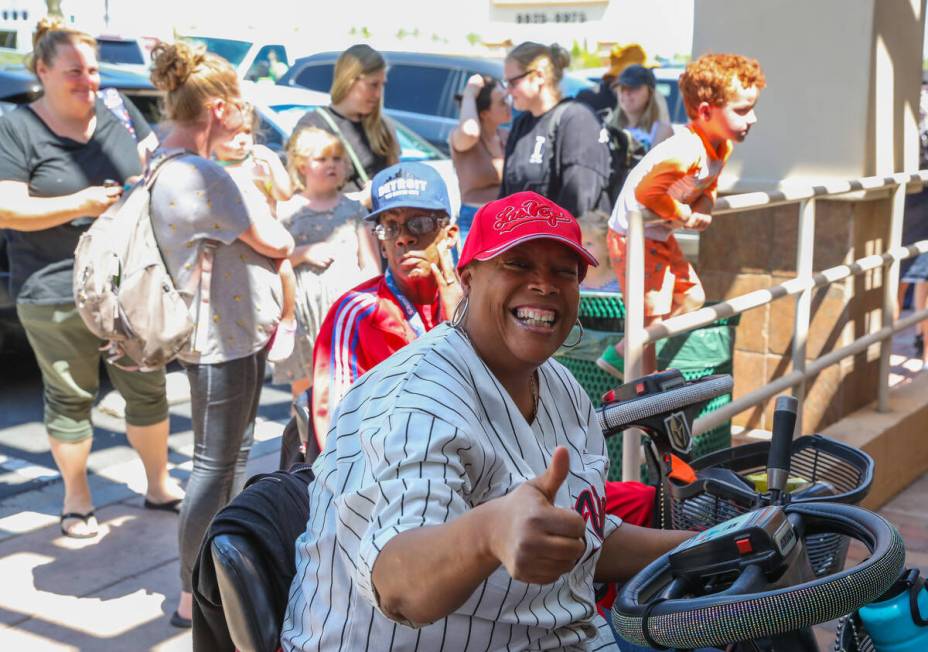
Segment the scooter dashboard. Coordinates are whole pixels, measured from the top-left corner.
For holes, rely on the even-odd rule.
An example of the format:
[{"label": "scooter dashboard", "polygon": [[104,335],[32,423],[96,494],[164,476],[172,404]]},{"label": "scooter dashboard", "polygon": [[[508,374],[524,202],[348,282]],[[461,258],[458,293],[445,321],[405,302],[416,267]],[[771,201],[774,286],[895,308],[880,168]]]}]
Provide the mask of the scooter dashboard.
[{"label": "scooter dashboard", "polygon": [[792,524],[780,506],[768,506],[741,515],[701,532],[677,547],[669,556],[671,572],[691,584],[701,586],[709,582],[718,583],[719,578],[735,577],[748,565],[757,565],[768,575],[775,574],[787,566],[786,560],[797,544],[798,539]]}]

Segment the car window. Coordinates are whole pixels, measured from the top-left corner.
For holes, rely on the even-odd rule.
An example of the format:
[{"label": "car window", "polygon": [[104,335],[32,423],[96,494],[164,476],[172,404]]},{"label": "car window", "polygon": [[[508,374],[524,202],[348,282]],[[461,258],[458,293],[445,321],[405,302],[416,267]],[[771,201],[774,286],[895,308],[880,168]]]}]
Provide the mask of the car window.
[{"label": "car window", "polygon": [[281,45],[276,44],[263,46],[258,52],[253,63],[249,68],[245,75],[245,80],[255,81],[263,79],[270,79],[274,81],[283,76],[289,66],[289,61],[287,55],[286,48]]},{"label": "car window", "polygon": [[296,75],[291,85],[294,85],[322,92],[328,93],[331,89],[333,77],[334,64],[316,64],[307,66]]},{"label": "car window", "polygon": [[437,67],[406,65],[394,65],[389,68],[384,99],[385,106],[390,109],[436,116],[454,117],[451,109],[453,93],[450,92],[451,70]]},{"label": "car window", "polygon": [[403,125],[391,120],[391,125],[395,130],[400,148],[400,161],[404,162],[417,161],[430,161],[441,160],[447,158],[439,150],[412,131]]},{"label": "car window", "polygon": [[0,48],[15,49],[17,48],[17,32],[14,30],[0,30]]},{"label": "car window", "polygon": [[255,142],[265,145],[279,154],[287,149],[283,136],[273,125],[262,116],[259,116],[259,123],[255,135]]},{"label": "car window", "polygon": [[98,58],[101,63],[145,65],[145,61],[140,47],[137,42],[129,40],[110,40],[102,39],[98,41]]},{"label": "car window", "polygon": [[151,127],[161,122],[163,117],[161,111],[161,95],[151,92],[134,92],[130,90],[122,90],[123,94],[131,101],[143,116]]}]

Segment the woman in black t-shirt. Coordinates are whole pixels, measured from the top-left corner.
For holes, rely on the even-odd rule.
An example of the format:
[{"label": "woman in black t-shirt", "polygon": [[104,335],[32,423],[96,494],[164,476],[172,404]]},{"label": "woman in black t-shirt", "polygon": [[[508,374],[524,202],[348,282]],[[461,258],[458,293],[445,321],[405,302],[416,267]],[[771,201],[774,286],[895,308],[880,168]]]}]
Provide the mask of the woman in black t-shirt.
[{"label": "woman in black t-shirt", "polygon": [[524,112],[514,122],[506,144],[505,159],[500,197],[527,190],[536,192],[552,200],[576,217],[590,210],[611,211],[607,189],[610,161],[606,135],[594,113],[583,103],[562,99],[559,83],[570,60],[568,53],[558,45],[547,46],[532,42],[524,42],[510,51],[504,63],[505,81],[515,109]]},{"label": "woman in black t-shirt", "polygon": [[[143,171],[134,138],[98,96],[100,79],[94,38],[52,20],[42,19],[35,34],[31,67],[44,87],[43,97],[0,118],[0,228],[5,229],[11,272],[11,294],[43,375],[45,420],[50,446],[64,483],[64,503],[60,525],[63,535],[79,538],[95,537],[97,528],[86,470],[92,435],[91,408],[97,393],[101,341],[91,334],[76,311],[72,295],[73,253],[79,238],[93,220],[119,199],[125,182]],[[140,453],[149,480],[145,507],[176,510],[183,492],[167,475],[167,411],[164,372],[143,373],[123,371],[108,365],[110,379],[126,400],[127,437]],[[143,141],[149,132],[140,120],[138,137]]]},{"label": "woman in black t-shirt", "polygon": [[364,44],[359,44],[350,47],[341,54],[335,64],[331,91],[331,105],[308,112],[297,124],[291,138],[304,127],[315,126],[341,137],[348,154],[350,168],[344,191],[358,194],[352,197],[369,206],[370,179],[377,173],[399,161],[399,146],[395,132],[382,114],[382,97],[386,79],[386,62],[376,50]]}]

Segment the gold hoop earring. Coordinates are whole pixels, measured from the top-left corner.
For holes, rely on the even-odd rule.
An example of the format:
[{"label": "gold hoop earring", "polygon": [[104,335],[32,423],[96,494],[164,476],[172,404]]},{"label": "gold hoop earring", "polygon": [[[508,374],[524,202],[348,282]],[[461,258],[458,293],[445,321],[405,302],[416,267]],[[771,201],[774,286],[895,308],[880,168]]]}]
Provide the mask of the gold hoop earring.
[{"label": "gold hoop earring", "polygon": [[450,325],[455,328],[459,328],[463,321],[469,306],[469,296],[465,296],[457,305],[450,321]]},{"label": "gold hoop earring", "polygon": [[584,334],[584,328],[578,317],[575,323],[579,330],[579,335],[576,341],[569,344],[565,342],[562,345],[563,348],[572,349],[579,345],[583,338]]}]

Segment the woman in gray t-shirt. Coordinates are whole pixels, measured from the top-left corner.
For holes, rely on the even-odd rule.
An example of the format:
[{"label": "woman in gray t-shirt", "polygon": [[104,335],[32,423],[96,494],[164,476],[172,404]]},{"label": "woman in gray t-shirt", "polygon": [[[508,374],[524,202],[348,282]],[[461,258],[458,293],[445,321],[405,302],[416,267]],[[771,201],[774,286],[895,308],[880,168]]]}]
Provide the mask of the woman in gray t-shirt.
[{"label": "woman in gray t-shirt", "polygon": [[226,61],[184,43],[159,45],[154,49],[152,82],[166,93],[166,111],[174,126],[157,155],[182,148],[188,152],[165,163],[152,192],[152,215],[156,238],[177,287],[193,307],[202,334],[180,356],[190,378],[194,437],[193,467],[180,517],[179,532],[182,592],[179,604],[170,621],[177,627],[190,627],[192,611],[192,569],[211,518],[242,489],[245,466],[253,439],[254,422],[264,375],[265,347],[280,315],[281,288],[272,259],[286,257],[293,249],[293,238],[269,215],[250,215],[235,183],[222,168],[207,158],[218,143],[228,140],[243,125],[242,106],[236,73]]}]

